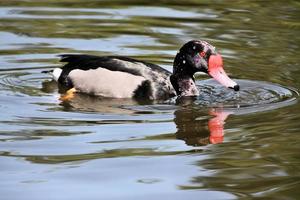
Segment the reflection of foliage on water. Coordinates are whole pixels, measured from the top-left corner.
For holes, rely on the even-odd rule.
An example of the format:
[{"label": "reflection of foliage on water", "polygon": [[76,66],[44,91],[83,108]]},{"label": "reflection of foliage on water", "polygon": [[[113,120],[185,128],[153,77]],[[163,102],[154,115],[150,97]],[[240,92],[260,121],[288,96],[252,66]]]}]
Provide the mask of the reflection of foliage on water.
[{"label": "reflection of foliage on water", "polygon": [[75,155],[42,155],[44,156],[38,155],[12,155],[11,153],[7,152],[0,152],[0,155],[5,156],[18,157],[26,159],[28,161],[35,163],[54,164],[68,162],[84,161],[88,161],[96,159],[111,158],[129,157],[140,156],[162,156],[179,155],[187,152],[183,151],[173,152],[165,152],[157,151],[156,149],[138,148],[130,148],[128,149],[124,149],[106,150],[102,152],[96,153],[85,154]]}]

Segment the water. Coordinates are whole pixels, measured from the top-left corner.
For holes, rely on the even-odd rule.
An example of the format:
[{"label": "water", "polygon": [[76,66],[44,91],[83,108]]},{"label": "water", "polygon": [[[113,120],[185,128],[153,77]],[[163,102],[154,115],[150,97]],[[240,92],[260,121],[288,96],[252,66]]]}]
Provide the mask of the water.
[{"label": "water", "polygon": [[[0,189],[1,199],[177,199],[245,199],[299,199],[300,178],[299,135],[300,106],[298,91],[300,87],[300,60],[299,56],[300,32],[300,5],[298,1],[247,2],[209,1],[96,1],[41,1],[35,0],[27,1],[16,0],[0,2],[0,151]],[[64,53],[87,53],[99,55],[124,55],[158,64],[171,71],[173,58],[180,46],[189,39],[204,39],[215,45],[223,56],[226,70],[241,86],[242,90],[238,93],[225,89],[205,76],[197,75],[197,84],[201,92],[200,97],[189,99],[172,99],[166,102],[139,102],[79,95],[71,101],[62,103],[57,86],[47,75],[39,72],[59,66],[57,55]]]}]

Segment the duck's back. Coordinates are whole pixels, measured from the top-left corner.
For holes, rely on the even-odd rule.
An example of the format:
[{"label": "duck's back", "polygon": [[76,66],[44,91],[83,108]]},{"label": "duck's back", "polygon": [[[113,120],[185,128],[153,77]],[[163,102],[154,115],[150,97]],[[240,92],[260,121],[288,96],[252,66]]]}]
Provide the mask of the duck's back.
[{"label": "duck's back", "polygon": [[61,62],[66,62],[58,79],[59,83],[70,88],[73,87],[81,92],[108,97],[119,98],[133,98],[166,99],[176,95],[169,78],[171,74],[170,72],[156,65],[126,57],[119,57],[115,56],[104,57],[88,55],[76,55],[66,54],[62,56]]}]

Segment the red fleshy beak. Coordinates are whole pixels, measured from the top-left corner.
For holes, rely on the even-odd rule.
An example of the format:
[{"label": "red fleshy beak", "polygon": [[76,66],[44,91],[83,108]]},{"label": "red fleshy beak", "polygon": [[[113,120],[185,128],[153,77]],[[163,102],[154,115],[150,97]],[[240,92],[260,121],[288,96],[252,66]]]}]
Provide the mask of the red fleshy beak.
[{"label": "red fleshy beak", "polygon": [[234,89],[236,91],[240,90],[239,89],[239,85],[228,77],[226,73],[223,68],[223,63],[222,58],[220,54],[216,54],[218,55],[211,55],[209,59],[208,66],[208,74],[217,81],[221,84],[228,88]]}]

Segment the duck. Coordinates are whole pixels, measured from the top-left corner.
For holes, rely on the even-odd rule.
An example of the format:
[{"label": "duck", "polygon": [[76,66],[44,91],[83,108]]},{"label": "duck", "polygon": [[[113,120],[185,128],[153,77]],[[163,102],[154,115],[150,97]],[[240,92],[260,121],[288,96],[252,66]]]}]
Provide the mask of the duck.
[{"label": "duck", "polygon": [[217,52],[215,47],[207,42],[202,40],[191,40],[181,46],[174,59],[173,66],[173,73],[155,64],[123,56],[100,56],[81,54],[64,54],[60,55],[60,62],[65,63],[61,68],[56,68],[52,70],[43,72],[51,73],[54,80],[58,82],[58,85],[73,93],[80,93],[111,98],[127,98],[157,100],[165,100],[176,96],[181,97],[199,96],[199,91],[195,82],[195,73],[200,72],[204,72],[210,76],[225,87],[238,91],[240,88],[236,82],[229,78],[223,68],[222,56]]}]

